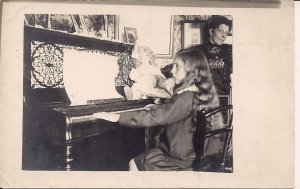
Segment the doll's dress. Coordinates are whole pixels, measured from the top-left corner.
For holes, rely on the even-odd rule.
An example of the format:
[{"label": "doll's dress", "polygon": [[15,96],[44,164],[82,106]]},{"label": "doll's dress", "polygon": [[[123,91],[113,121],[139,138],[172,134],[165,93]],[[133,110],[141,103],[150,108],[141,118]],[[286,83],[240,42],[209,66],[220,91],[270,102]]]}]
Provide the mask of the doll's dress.
[{"label": "doll's dress", "polygon": [[131,93],[131,100],[145,99],[146,98],[150,96],[152,96],[152,92],[155,88],[159,88],[158,83],[159,85],[160,81],[166,80],[165,76],[161,73],[161,70],[157,67],[153,66],[149,64],[143,64],[137,68],[132,70],[130,74],[130,78],[135,82],[132,86],[130,93],[126,88],[125,90],[125,94],[126,92],[128,93],[126,94]]}]

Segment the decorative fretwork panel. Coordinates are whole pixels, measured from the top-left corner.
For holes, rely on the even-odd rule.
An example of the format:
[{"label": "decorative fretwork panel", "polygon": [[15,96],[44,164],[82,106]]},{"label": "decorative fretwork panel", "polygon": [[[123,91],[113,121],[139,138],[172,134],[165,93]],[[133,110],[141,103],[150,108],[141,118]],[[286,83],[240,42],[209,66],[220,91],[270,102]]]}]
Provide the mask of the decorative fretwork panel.
[{"label": "decorative fretwork panel", "polygon": [[79,51],[85,51],[91,53],[95,53],[104,54],[112,56],[118,57],[118,61],[116,62],[119,66],[119,73],[115,77],[115,86],[119,86],[132,85],[133,81],[129,77],[130,72],[136,65],[134,61],[128,53],[123,53],[111,51],[104,51],[92,49],[88,49],[81,47],[64,45],[58,44],[47,43],[36,41],[31,42],[31,55],[32,59],[31,80],[31,89],[40,88],[64,88],[63,75],[63,53],[64,49]]},{"label": "decorative fretwork panel", "polygon": [[31,53],[32,66],[31,75],[31,87],[34,88],[62,88],[63,86],[63,52],[61,48],[54,44],[48,43],[37,43],[33,42],[32,44]]}]

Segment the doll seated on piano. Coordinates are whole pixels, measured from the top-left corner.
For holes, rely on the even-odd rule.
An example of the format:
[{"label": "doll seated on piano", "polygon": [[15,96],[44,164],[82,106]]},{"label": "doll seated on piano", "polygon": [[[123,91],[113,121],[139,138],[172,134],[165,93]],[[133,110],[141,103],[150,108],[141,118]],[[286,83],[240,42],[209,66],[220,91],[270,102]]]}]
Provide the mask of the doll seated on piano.
[{"label": "doll seated on piano", "polygon": [[156,98],[169,98],[173,94],[173,90],[175,83],[173,78],[166,79],[166,77],[161,73],[161,68],[155,60],[155,55],[153,51],[149,47],[141,46],[136,46],[132,54],[133,58],[137,59],[137,67],[131,70],[129,77],[135,82],[131,87],[127,86],[124,87],[125,95],[128,100],[132,100],[145,99],[149,97]]}]

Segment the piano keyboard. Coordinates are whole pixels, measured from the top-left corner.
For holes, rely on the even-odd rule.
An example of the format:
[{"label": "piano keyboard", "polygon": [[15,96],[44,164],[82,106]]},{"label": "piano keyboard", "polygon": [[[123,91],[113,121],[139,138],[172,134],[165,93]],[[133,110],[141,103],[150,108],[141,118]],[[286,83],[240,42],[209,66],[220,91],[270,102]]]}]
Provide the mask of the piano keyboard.
[{"label": "piano keyboard", "polygon": [[142,108],[151,103],[153,103],[153,99],[148,99],[144,100],[139,100],[123,101],[123,100],[116,102],[112,103],[96,104],[92,104],[76,106],[70,106],[54,108],[54,111],[62,112],[63,113],[70,116],[75,117],[91,115],[94,113],[99,112],[117,112],[132,109],[136,110],[134,109]]},{"label": "piano keyboard", "polygon": [[[92,122],[97,120],[95,116],[93,115],[85,115],[87,116],[82,116],[72,117],[70,118],[71,124],[75,124],[88,122]],[[136,111],[140,110],[144,110],[144,106],[143,108],[137,108],[125,110],[117,111],[113,111],[110,113],[114,113],[118,114],[124,112]]]}]

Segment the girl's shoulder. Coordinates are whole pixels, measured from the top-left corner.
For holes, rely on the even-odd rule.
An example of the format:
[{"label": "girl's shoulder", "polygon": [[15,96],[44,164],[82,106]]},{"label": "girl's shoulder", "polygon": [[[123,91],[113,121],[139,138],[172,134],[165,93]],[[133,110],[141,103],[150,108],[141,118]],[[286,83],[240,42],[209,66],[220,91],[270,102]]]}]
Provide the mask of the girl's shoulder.
[{"label": "girl's shoulder", "polygon": [[178,91],[177,94],[180,94],[186,92],[190,92],[194,93],[198,91],[198,88],[194,85],[187,87]]},{"label": "girl's shoulder", "polygon": [[186,103],[190,101],[193,101],[196,96],[196,93],[198,89],[197,88],[195,85],[192,85],[192,86],[185,88],[176,92],[176,93],[173,97],[174,100],[177,101],[183,101],[185,103],[186,101]]},{"label": "girl's shoulder", "polygon": [[174,97],[173,95],[174,99],[175,100],[179,100],[184,102],[188,102],[189,100],[193,100],[195,97],[195,92],[193,91],[184,91],[180,93],[177,93]]}]

